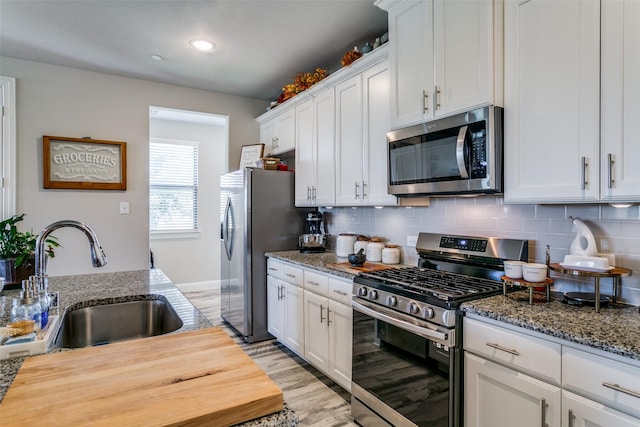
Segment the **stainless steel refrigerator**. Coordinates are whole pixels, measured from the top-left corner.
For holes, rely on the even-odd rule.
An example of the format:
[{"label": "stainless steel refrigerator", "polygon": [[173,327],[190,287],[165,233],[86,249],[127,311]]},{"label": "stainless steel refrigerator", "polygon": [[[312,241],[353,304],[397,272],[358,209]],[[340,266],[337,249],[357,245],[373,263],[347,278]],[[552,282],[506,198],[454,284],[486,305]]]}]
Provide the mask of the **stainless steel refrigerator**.
[{"label": "stainless steel refrigerator", "polygon": [[294,172],[245,168],[221,176],[221,317],[240,333],[247,342],[255,342],[272,338],[267,329],[266,252],[297,249],[298,236],[302,233],[302,219],[294,205]]}]

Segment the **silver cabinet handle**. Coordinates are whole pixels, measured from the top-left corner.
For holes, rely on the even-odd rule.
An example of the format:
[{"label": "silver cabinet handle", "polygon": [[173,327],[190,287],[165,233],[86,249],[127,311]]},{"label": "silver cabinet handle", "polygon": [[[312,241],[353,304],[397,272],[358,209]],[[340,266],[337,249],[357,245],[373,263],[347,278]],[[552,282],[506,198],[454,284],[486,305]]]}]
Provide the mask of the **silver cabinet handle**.
[{"label": "silver cabinet handle", "polygon": [[428,105],[428,97],[429,99],[428,91],[424,90],[422,92],[423,100],[422,98],[423,104],[423,111],[424,113],[428,113],[429,112]]},{"label": "silver cabinet handle", "polygon": [[611,153],[608,153],[607,157],[608,161],[608,188],[613,188],[614,181],[613,176],[613,166],[614,162],[613,157]]},{"label": "silver cabinet handle", "polygon": [[540,401],[541,413],[541,427],[548,427],[547,423],[545,422],[546,414],[545,416],[546,409],[547,403],[546,405],[546,401],[543,397]]},{"label": "silver cabinet handle", "polygon": [[286,276],[291,278],[295,278],[296,276],[295,274],[287,273]]},{"label": "silver cabinet handle", "polygon": [[359,199],[359,183],[357,182],[355,182],[355,199]]},{"label": "silver cabinet handle", "polygon": [[278,301],[282,300],[282,285],[278,285],[278,294],[277,299]]},{"label": "silver cabinet handle", "polygon": [[569,409],[568,412],[568,427],[573,427],[573,421],[575,417],[572,409]]},{"label": "silver cabinet handle", "polygon": [[364,180],[362,183],[362,198],[365,199],[367,198],[366,189],[367,184],[366,183]]},{"label": "silver cabinet handle", "polygon": [[307,200],[310,201],[311,199],[311,187],[309,186],[307,186]]},{"label": "silver cabinet handle", "polygon": [[333,292],[343,296],[346,296],[347,294],[346,292],[338,290],[333,290]]},{"label": "silver cabinet handle", "polygon": [[332,321],[330,319],[330,315],[331,311],[327,306],[327,326],[329,326]]},{"label": "silver cabinet handle", "polygon": [[316,192],[317,194],[316,188],[315,186],[312,186],[312,200],[316,201]]},{"label": "silver cabinet handle", "polygon": [[496,343],[493,343],[487,342],[486,345],[495,349],[506,352],[513,355],[519,356],[521,354],[516,350],[503,347]]},{"label": "silver cabinet handle", "polygon": [[586,176],[586,170],[588,166],[588,164],[587,160],[585,156],[582,156],[581,159],[581,190],[585,190],[588,184]]},{"label": "silver cabinet handle", "polygon": [[434,109],[435,111],[439,110],[441,106],[440,99],[441,92],[437,85],[435,87],[434,94],[435,92],[434,99],[434,105],[435,103]]},{"label": "silver cabinet handle", "polygon": [[324,319],[323,315],[324,307],[321,303],[320,308],[320,323],[323,323]]},{"label": "silver cabinet handle", "polygon": [[614,384],[606,382],[602,382],[602,386],[615,390],[637,398],[640,398],[640,392],[635,391],[621,386],[618,384]]},{"label": "silver cabinet handle", "polygon": [[314,286],[319,286],[319,283],[312,281],[308,280],[307,283]]},{"label": "silver cabinet handle", "polygon": [[271,271],[277,271],[277,268],[271,267],[267,268]]}]

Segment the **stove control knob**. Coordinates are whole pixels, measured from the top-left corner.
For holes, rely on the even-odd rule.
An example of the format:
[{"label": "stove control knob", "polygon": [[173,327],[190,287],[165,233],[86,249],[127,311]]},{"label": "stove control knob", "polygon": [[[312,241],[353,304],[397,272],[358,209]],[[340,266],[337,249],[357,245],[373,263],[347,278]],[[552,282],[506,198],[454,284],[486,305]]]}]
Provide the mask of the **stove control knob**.
[{"label": "stove control knob", "polygon": [[369,299],[374,300],[376,300],[378,298],[378,294],[377,291],[373,290],[370,290],[368,295]]},{"label": "stove control knob", "polygon": [[358,296],[364,297],[367,296],[368,292],[367,288],[365,287],[359,287],[357,291]]},{"label": "stove control knob", "polygon": [[435,313],[433,309],[430,307],[425,307],[424,310],[424,318],[427,319],[431,319],[435,317]]},{"label": "stove control knob", "polygon": [[396,297],[394,296],[388,296],[387,299],[387,305],[392,307],[397,305],[398,302]]},{"label": "stove control knob", "polygon": [[418,314],[420,311],[420,307],[417,303],[413,302],[410,302],[408,306],[408,312],[411,314]]}]

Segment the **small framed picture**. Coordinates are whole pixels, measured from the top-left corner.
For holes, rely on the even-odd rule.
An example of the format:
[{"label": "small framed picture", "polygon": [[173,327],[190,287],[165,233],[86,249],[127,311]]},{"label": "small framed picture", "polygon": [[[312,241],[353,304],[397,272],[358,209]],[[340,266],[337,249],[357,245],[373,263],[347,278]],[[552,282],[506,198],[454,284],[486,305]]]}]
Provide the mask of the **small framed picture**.
[{"label": "small framed picture", "polygon": [[260,144],[244,145],[241,149],[241,155],[239,169],[247,167],[256,167],[256,161],[260,160],[263,156],[264,150],[265,145],[261,143]]},{"label": "small framed picture", "polygon": [[50,136],[43,136],[43,189],[77,189],[100,190],[126,190],[126,142],[96,140],[85,138],[73,138]]}]

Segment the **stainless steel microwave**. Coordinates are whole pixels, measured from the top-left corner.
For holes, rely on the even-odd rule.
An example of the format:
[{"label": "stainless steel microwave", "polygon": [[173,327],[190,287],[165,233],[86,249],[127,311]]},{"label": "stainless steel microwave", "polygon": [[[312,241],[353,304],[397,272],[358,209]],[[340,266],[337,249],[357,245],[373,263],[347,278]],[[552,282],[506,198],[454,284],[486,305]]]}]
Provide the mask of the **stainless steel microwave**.
[{"label": "stainless steel microwave", "polygon": [[503,189],[503,111],[501,107],[487,106],[429,122],[393,131],[387,134],[388,148],[388,192],[399,197],[410,197],[432,195],[453,195],[501,193]]}]

